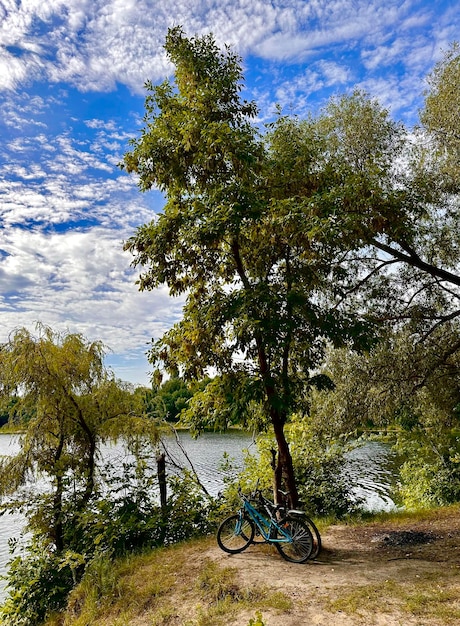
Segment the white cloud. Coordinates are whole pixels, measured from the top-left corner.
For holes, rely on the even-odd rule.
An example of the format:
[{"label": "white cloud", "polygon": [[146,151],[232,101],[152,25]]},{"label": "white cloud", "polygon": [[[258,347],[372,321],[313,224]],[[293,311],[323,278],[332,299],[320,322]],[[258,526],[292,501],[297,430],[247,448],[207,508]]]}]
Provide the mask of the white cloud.
[{"label": "white cloud", "polygon": [[344,86],[350,81],[350,70],[345,66],[333,61],[320,61],[317,63],[313,63],[303,72],[298,74],[294,79],[283,82],[276,89],[276,98],[278,103],[286,110],[301,115],[311,112],[311,99],[314,94],[326,89],[332,89],[332,91],[343,90]]},{"label": "white cloud", "polygon": [[[354,45],[356,40],[368,41],[369,48],[384,46],[390,30],[408,37],[413,29],[426,25],[433,11],[423,6],[414,14],[409,3],[355,0],[274,0],[269,3],[263,0],[188,0],[159,3],[153,0],[37,0],[19,3],[8,3],[3,8],[3,19],[0,23],[0,42],[4,47],[0,62],[1,89],[10,89],[42,75],[52,82],[68,82],[83,90],[111,90],[118,81],[139,92],[146,79],[157,80],[171,70],[162,48],[167,28],[174,24],[183,24],[189,34],[212,31],[220,43],[229,43],[245,54],[257,54],[269,60],[302,60],[327,47],[341,45]],[[7,51],[13,48],[23,50],[18,56]]]},{"label": "white cloud", "polygon": [[140,294],[134,284],[135,272],[129,269],[129,256],[123,252],[120,240],[106,229],[95,228],[85,232],[79,231],[47,234],[38,231],[32,232],[19,228],[10,228],[0,234],[0,249],[4,252],[0,262],[0,292],[10,297],[0,303],[1,320],[0,327],[0,341],[4,341],[20,319],[20,325],[31,326],[37,321],[51,325],[53,328],[81,332],[90,338],[101,340],[119,353],[143,350],[154,333],[160,336],[180,314],[181,302],[169,298],[165,289],[160,289],[154,292]]},{"label": "white cloud", "polygon": [[458,38],[459,16],[456,8],[395,0],[181,0],[25,0],[0,0],[0,91],[3,97],[0,118],[4,135],[0,150],[0,250],[0,340],[16,325],[32,325],[37,319],[58,329],[76,331],[109,344],[126,365],[137,360],[152,336],[159,337],[180,315],[180,302],[170,300],[165,290],[139,294],[134,283],[138,272],[129,268],[129,255],[122,252],[122,240],[129,237],[137,225],[147,222],[161,209],[163,200],[159,193],[139,194],[135,178],[121,173],[117,168],[130,136],[137,136],[142,125],[140,108],[126,115],[132,99],[119,116],[114,102],[110,111],[94,102],[104,92],[142,94],[145,79],[162,80],[171,70],[162,46],[168,27],[181,23],[188,35],[213,33],[219,45],[229,44],[252,62],[256,56],[259,74],[248,95],[261,105],[260,122],[271,117],[275,100],[294,113],[303,114],[333,93],[342,92],[356,84],[375,96],[394,112],[413,114],[423,87],[422,79],[454,38]]}]

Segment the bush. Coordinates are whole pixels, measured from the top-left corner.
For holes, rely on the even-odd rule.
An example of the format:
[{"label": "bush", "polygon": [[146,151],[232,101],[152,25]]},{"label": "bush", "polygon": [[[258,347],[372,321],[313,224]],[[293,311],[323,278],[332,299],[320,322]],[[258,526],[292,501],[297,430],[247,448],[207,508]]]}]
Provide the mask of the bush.
[{"label": "bush", "polygon": [[[34,537],[26,547],[26,552],[22,555],[14,557],[9,563],[7,590],[10,594],[4,604],[0,609],[0,622],[6,626],[36,626],[44,621],[45,617],[51,613],[63,609],[69,592],[73,586],[74,580],[70,565],[64,564],[62,558],[54,553],[50,547],[46,545],[41,537]],[[16,546],[12,546],[13,553]]]},{"label": "bush", "polygon": [[397,495],[404,506],[410,509],[425,507],[442,506],[460,501],[460,458],[457,451],[458,445],[454,446],[452,440],[446,441],[444,446],[440,445],[434,446],[433,442],[427,442],[425,438],[408,437],[404,432],[398,437],[397,449],[406,459],[401,468],[400,473],[401,480]]},{"label": "bush", "polygon": [[[294,415],[286,427],[286,433],[292,455],[297,486],[302,507],[312,516],[328,516],[342,518],[357,511],[361,503],[353,493],[353,485],[350,478],[344,474],[345,456],[350,447],[344,440],[328,438],[315,432],[308,420]],[[224,493],[226,503],[225,512],[236,508],[241,504],[236,491],[239,485],[245,493],[249,493],[257,483],[260,489],[271,494],[273,490],[272,449],[276,449],[276,444],[270,436],[263,434],[257,438],[257,454],[253,455],[247,453],[244,460],[244,469],[236,478],[231,463],[227,462],[225,468],[229,476]]]},{"label": "bush", "polygon": [[303,506],[311,515],[336,517],[340,519],[359,510],[361,502],[353,492],[353,484],[351,478],[342,471],[346,463],[345,455],[351,449],[351,445],[343,438],[330,436],[324,432],[320,432],[315,428],[312,420],[294,415],[287,427],[287,437],[290,443],[295,473],[298,484],[299,495]]},{"label": "bush", "polygon": [[164,540],[166,544],[178,542],[191,537],[207,534],[215,529],[215,524],[217,505],[215,500],[206,496],[185,470],[181,475],[170,478],[168,482],[171,493],[169,497],[164,519],[165,536]]}]

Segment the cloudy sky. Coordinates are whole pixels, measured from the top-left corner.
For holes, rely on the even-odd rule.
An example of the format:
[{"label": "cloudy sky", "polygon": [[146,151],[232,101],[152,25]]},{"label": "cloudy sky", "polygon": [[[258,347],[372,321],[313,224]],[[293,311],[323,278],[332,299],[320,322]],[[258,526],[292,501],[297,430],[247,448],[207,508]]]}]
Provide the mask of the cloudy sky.
[{"label": "cloudy sky", "polygon": [[453,41],[460,39],[460,0],[143,0],[0,0],[0,343],[18,326],[33,328],[37,320],[59,331],[81,332],[89,339],[102,340],[112,351],[107,361],[120,379],[148,385],[149,369],[145,354],[150,338],[157,338],[180,317],[181,303],[170,299],[166,291],[138,293],[129,255],[122,250],[122,242],[163,207],[159,192],[139,193],[135,180],[116,167],[142,123],[145,80],[159,82],[172,73],[162,47],[168,27],[181,24],[188,35],[212,32],[219,44],[229,43],[243,57],[248,95],[259,103],[262,121],[270,119],[277,103],[287,112],[299,114],[314,113],[330,96],[347,92],[357,86],[375,96],[400,120],[410,126],[416,124],[427,74]]}]

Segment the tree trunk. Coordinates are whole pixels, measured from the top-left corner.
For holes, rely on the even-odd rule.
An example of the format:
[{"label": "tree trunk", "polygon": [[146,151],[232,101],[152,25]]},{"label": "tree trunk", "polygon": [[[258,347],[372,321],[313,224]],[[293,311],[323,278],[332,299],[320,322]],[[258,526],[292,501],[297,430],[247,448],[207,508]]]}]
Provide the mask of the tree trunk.
[{"label": "tree trunk", "polygon": [[[298,495],[290,450],[284,434],[284,427],[287,415],[277,408],[283,404],[272,379],[262,332],[256,329],[254,335],[257,347],[259,370],[264,386],[267,400],[270,407],[270,416],[278,448],[278,456],[276,466],[274,470],[275,502],[279,500],[279,491],[283,486],[288,493],[289,503],[292,508],[296,508],[298,501]],[[232,240],[232,250],[235,263],[235,267],[245,289],[248,293],[252,293],[252,287],[245,270],[241,256],[239,243],[236,237]],[[290,336],[287,336],[283,357],[283,371],[284,397],[288,396],[288,369],[290,345]],[[256,310],[253,316],[258,320]],[[285,263],[289,264],[288,256]]]},{"label": "tree trunk", "polygon": [[55,544],[56,550],[59,553],[63,551],[64,547],[64,539],[62,502],[64,486],[63,485],[63,472],[60,463],[64,448],[64,435],[61,428],[59,439],[54,456],[54,468],[55,490],[53,496],[52,526],[50,534]]},{"label": "tree trunk", "polygon": [[[296,508],[298,504],[298,495],[294,473],[292,458],[284,431],[284,421],[276,410],[272,410],[271,415],[274,432],[277,443],[278,451],[277,460],[275,470],[275,482],[277,490],[284,487],[288,494],[288,500],[290,508]],[[277,500],[280,500],[279,494],[277,494]]]}]

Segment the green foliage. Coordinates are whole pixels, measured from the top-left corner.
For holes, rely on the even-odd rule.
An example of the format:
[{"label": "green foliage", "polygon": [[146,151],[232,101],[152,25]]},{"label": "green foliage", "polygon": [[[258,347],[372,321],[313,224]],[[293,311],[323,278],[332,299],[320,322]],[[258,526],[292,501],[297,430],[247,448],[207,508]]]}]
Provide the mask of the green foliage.
[{"label": "green foliage", "polygon": [[[314,427],[312,420],[295,415],[285,427],[292,455],[302,508],[313,516],[341,518],[358,511],[361,503],[353,493],[353,482],[343,471],[346,452],[352,448],[342,437],[330,437],[320,432]],[[257,440],[257,454],[245,453],[243,472],[237,474],[229,461],[222,467],[222,471],[227,472],[228,478],[224,493],[225,499],[224,510],[233,510],[241,505],[236,488],[240,487],[246,493],[250,493],[256,484],[269,498],[273,498],[273,452],[277,449],[272,437],[265,435],[260,435]]]},{"label": "green foliage", "polygon": [[361,502],[353,493],[354,485],[351,478],[342,470],[346,464],[345,453],[351,449],[347,442],[339,437],[330,438],[322,436],[313,425],[310,419],[295,417],[289,425],[288,430],[288,437],[292,448],[294,466],[299,487],[299,492],[303,508],[311,514],[321,517],[328,517],[343,518],[359,510]]},{"label": "green foliage", "polygon": [[343,351],[331,352],[327,371],[336,384],[334,392],[315,394],[313,406],[318,425],[328,432],[345,433],[355,429],[389,432],[398,454],[403,460],[399,498],[403,504],[410,507],[445,504],[457,501],[460,496],[460,425],[458,408],[460,401],[458,378],[460,370],[460,355],[458,350],[460,330],[456,324],[444,324],[426,337],[408,329],[392,335],[367,355]]},{"label": "green foliage", "polygon": [[[176,376],[180,372],[186,381],[202,379],[210,367],[219,373],[208,387],[190,401],[182,417],[197,433],[208,425],[220,429],[238,421],[263,431],[272,426],[277,448],[275,475],[296,502],[298,494],[292,458],[284,428],[294,413],[308,414],[314,387],[323,389],[321,400],[333,416],[326,430],[331,434],[373,421],[372,410],[349,411],[360,404],[349,392],[343,405],[335,403],[342,390],[333,393],[328,372],[317,373],[330,347],[369,351],[389,327],[411,321],[421,340],[441,340],[437,328],[458,318],[460,227],[453,173],[448,171],[443,153],[417,139],[374,100],[361,91],[331,100],[317,116],[303,120],[279,114],[262,134],[255,123],[256,106],[241,99],[242,62],[229,48],[219,49],[211,36],[188,38],[180,27],[169,30],[164,49],[175,67],[174,79],[157,86],[147,83],[144,127],[124,158],[124,168],[139,175],[139,186],[144,192],[155,186],[164,192],[167,202],[159,218],[139,228],[126,244],[140,270],[139,285],[142,290],[166,285],[171,295],[186,295],[182,319],[153,345],[149,355],[152,363]],[[436,135],[451,163],[458,163],[458,140],[455,136],[458,104],[458,47],[454,48],[434,70],[422,120],[429,132]],[[305,481],[309,475],[324,486],[336,471],[335,447],[325,442],[328,457],[297,470]],[[384,408],[392,418],[403,410],[398,390]],[[378,381],[368,396],[370,407],[380,408]],[[420,421],[418,409],[413,406],[405,415]],[[367,385],[366,377],[359,378],[357,388]],[[324,492],[322,500],[335,500]],[[372,370],[365,372],[374,381]]]},{"label": "green foliage", "polygon": [[171,493],[165,515],[165,543],[175,543],[191,537],[207,534],[215,529],[216,517],[215,513],[217,506],[214,500],[203,493],[187,472],[183,471],[180,475],[170,477],[169,486]]},{"label": "green foliage", "polygon": [[151,548],[179,542],[189,538],[207,533],[214,529],[216,503],[202,493],[189,475],[185,473],[169,479],[170,496],[165,511],[160,508],[154,483],[156,477],[146,468],[124,463],[119,474],[113,473],[105,484],[104,495],[93,499],[84,510],[75,510],[70,501],[63,511],[63,533],[67,550],[57,553],[44,535],[34,534],[21,555],[13,558],[9,565],[7,589],[9,596],[1,614],[7,624],[25,626],[37,626],[51,613],[64,607],[69,593],[83,577],[87,586],[91,580],[92,593],[102,597],[109,587],[115,587],[116,583],[110,573],[114,559]]},{"label": "green foliage", "polygon": [[85,598],[85,604],[96,606],[104,599],[113,598],[119,594],[118,575],[117,569],[114,565],[114,560],[104,553],[97,553],[90,561],[85,569],[84,575],[76,588],[77,592],[72,593],[69,604],[72,604],[76,595]]},{"label": "green foliage", "polygon": [[[460,501],[460,430],[439,433],[431,442],[427,437],[427,433],[419,432],[417,437],[412,433],[398,433],[396,448],[403,456],[405,460],[401,468],[401,480],[397,495],[402,503],[409,509],[440,506]],[[444,446],[440,446],[442,439]]]},{"label": "green foliage", "polygon": [[457,190],[460,182],[460,170],[458,162],[458,158],[460,147],[460,133],[458,121],[460,117],[460,47],[458,43],[454,43],[447,52],[443,58],[435,67],[429,77],[429,89],[426,94],[425,106],[421,113],[421,120],[425,127],[431,134],[440,150],[439,157],[441,164],[441,170],[449,187]]},{"label": "green foliage", "polygon": [[174,422],[178,420],[182,410],[186,408],[189,400],[193,397],[193,392],[190,387],[180,378],[176,376],[165,381],[159,388],[155,389],[145,390],[145,395],[144,400],[146,407],[146,412],[149,416],[159,420],[173,421]]},{"label": "green foliage", "polygon": [[[123,435],[135,445],[140,438],[155,441],[157,433],[154,423],[144,418],[137,397],[127,388],[115,380],[103,365],[104,347],[99,342],[88,342],[79,334],[59,335],[47,327],[39,326],[37,337],[25,329],[18,329],[2,350],[0,357],[0,380],[3,400],[10,405],[15,418],[27,416],[23,423],[24,433],[20,440],[21,449],[19,454],[0,460],[0,492],[4,495],[14,493],[18,488],[41,477],[50,482],[52,489],[48,498],[44,497],[40,500],[48,527],[47,532],[59,551],[64,549],[62,531],[62,509],[67,496],[72,495],[72,505],[77,510],[85,507],[97,489],[97,455],[101,444]],[[37,510],[30,523],[41,518]],[[16,389],[21,389],[21,395],[16,394]],[[45,531],[40,521],[40,531]]]},{"label": "green foliage", "polygon": [[326,344],[366,346],[375,332],[375,324],[366,319],[355,301],[347,308],[341,296],[361,280],[360,273],[344,256],[390,226],[390,219],[397,220],[398,189],[391,190],[392,165],[400,150],[400,129],[378,105],[359,93],[333,104],[318,120],[300,121],[279,116],[263,137],[251,121],[257,109],[240,98],[242,76],[240,59],[228,49],[219,50],[211,37],[187,38],[179,27],[169,31],[164,49],[175,66],[175,81],[147,87],[145,125],[139,138],[131,142],[132,150],[125,155],[123,166],[139,175],[139,187],[145,191],[155,185],[164,191],[167,201],[159,219],[141,227],[125,246],[134,254],[134,265],[143,268],[138,282],[142,290],[166,284],[171,295],[187,294],[182,319],[151,348],[151,362],[189,380],[202,378],[211,366],[219,373],[212,396],[210,389],[193,400],[185,418],[199,431],[207,418],[212,425],[234,423],[238,416],[246,424],[255,418],[262,429],[272,424],[278,447],[278,476],[283,476],[295,502],[296,490],[290,453],[282,430],[290,414],[302,406],[306,388],[314,384],[309,375],[323,359]]},{"label": "green foliage", "polygon": [[64,608],[68,594],[74,583],[71,568],[63,562],[62,556],[58,554],[40,537],[36,537],[28,544],[26,553],[14,557],[9,564],[6,590],[10,593],[0,610],[1,623],[7,626],[36,626],[44,621],[45,617],[49,614]]},{"label": "green foliage", "polygon": [[86,555],[87,560],[95,554],[103,554],[114,558],[153,547],[175,543],[191,537],[208,533],[213,527],[213,512],[215,505],[213,499],[205,495],[188,472],[184,470],[180,474],[168,476],[168,489],[169,493],[165,510],[159,506],[157,476],[145,466],[140,468],[132,463],[124,463],[119,472],[112,473],[109,480],[106,478],[104,496],[100,496],[82,512],[77,512],[73,515],[70,509],[66,515],[66,537],[74,549]]},{"label": "green foliage", "polygon": [[[124,158],[124,167],[138,174],[142,191],[156,185],[166,193],[166,204],[160,219],[141,227],[125,246],[134,254],[134,265],[142,268],[139,283],[142,290],[165,284],[172,295],[187,294],[182,319],[153,346],[149,357],[156,366],[183,373],[187,379],[200,379],[210,366],[219,373],[210,388],[192,399],[183,417],[198,432],[208,425],[220,428],[239,420],[263,430],[272,424],[279,450],[277,476],[283,475],[287,488],[297,495],[290,454],[283,428],[292,413],[308,410],[308,389],[323,381],[313,374],[324,359],[327,345],[369,349],[381,334],[381,325],[409,318],[423,324],[426,333],[456,316],[456,293],[444,288],[443,280],[459,287],[460,281],[455,269],[459,259],[459,213],[441,177],[443,156],[431,153],[377,103],[362,92],[332,99],[317,116],[303,120],[279,114],[263,136],[253,122],[256,106],[241,99],[241,60],[228,49],[219,50],[211,36],[188,39],[179,27],[169,31],[164,49],[175,66],[175,81],[147,87],[145,127]],[[430,133],[449,132],[449,151],[458,146],[451,120],[457,120],[458,51],[456,47],[435,70],[423,120]],[[445,106],[448,97],[452,99],[452,108]],[[435,113],[444,116],[438,125]]]},{"label": "green foliage", "polygon": [[262,431],[267,428],[266,414],[262,405],[263,391],[259,382],[242,371],[236,371],[217,376],[208,382],[205,387],[196,391],[181,415],[181,424],[190,428],[192,434],[198,434],[207,429],[213,429],[217,431],[224,431],[232,426],[240,426],[256,432]]},{"label": "green foliage", "polygon": [[113,469],[105,471],[104,495],[99,495],[82,511],[66,511],[65,538],[74,549],[92,558],[96,552],[113,557],[121,556],[131,552],[136,552],[148,547],[161,545],[164,533],[162,516],[157,497],[157,480],[155,474],[147,470],[147,466],[126,462],[117,470]]}]

